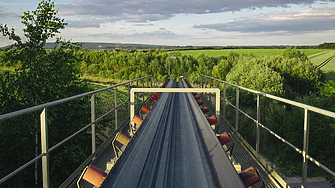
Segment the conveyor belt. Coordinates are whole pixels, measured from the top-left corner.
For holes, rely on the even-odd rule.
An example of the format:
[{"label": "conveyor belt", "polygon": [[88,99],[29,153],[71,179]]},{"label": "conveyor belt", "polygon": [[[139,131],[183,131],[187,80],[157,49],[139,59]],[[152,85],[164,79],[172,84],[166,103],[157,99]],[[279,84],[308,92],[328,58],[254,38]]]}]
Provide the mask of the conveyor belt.
[{"label": "conveyor belt", "polygon": [[[102,188],[119,187],[221,187],[244,187],[242,182],[207,121],[193,97],[191,93],[163,93],[149,113],[121,156],[105,179],[101,186]],[[174,82],[170,81],[167,87],[183,87],[182,82]]]},{"label": "conveyor belt", "polygon": [[[221,124],[219,132],[226,132],[231,134],[231,138],[233,142],[227,143],[225,146],[230,147],[234,141],[235,145],[234,146],[233,156],[234,160],[241,165],[241,169],[243,170],[251,166],[257,169],[261,176],[266,188],[288,187],[285,181],[273,170],[252,148],[234,129],[228,122],[224,121],[224,117],[223,119],[221,115]],[[210,109],[212,115],[215,111],[215,108],[211,104],[213,103],[208,100],[206,96],[199,94],[204,102]],[[262,187],[262,182],[258,182],[251,187],[258,188]]]}]

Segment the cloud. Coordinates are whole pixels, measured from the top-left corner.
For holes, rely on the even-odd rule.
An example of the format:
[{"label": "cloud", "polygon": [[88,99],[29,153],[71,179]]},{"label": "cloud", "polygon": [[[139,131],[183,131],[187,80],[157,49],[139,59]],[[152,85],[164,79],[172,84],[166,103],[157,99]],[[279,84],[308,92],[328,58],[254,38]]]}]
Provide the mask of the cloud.
[{"label": "cloud", "polygon": [[155,24],[134,24],[131,26],[153,26]]},{"label": "cloud", "polygon": [[0,18],[16,17],[19,17],[19,15],[15,13],[9,12],[7,8],[2,8],[4,7],[0,6]]},{"label": "cloud", "polygon": [[[293,4],[306,5],[314,3],[317,0],[233,0],[206,0],[208,1],[200,0],[139,0],[81,0],[79,1],[67,4],[61,4],[57,5],[60,15],[65,16],[95,16],[107,19],[112,19],[115,21],[138,22],[143,22],[163,20],[169,19],[178,14],[200,14],[217,13],[233,11],[238,11],[242,9],[251,9],[267,7],[282,7],[286,8]],[[324,2],[335,1],[335,0],[322,0],[317,2]]]},{"label": "cloud", "polygon": [[68,20],[67,23],[68,21],[68,26],[66,27],[72,28],[70,27],[75,28],[99,28],[100,26],[100,22],[96,20],[92,19],[88,20],[87,19],[85,20]]},{"label": "cloud", "polygon": [[149,32],[138,32],[131,34],[127,34],[109,33],[105,33],[90,35],[90,37],[92,36],[95,38],[114,39],[127,38],[139,38],[137,37],[146,38],[146,37],[153,38],[167,38],[169,39],[178,37],[176,34],[171,31],[167,30],[163,28],[159,28],[158,30],[154,30]]},{"label": "cloud", "polygon": [[335,30],[335,5],[330,7],[316,7],[308,10],[296,11],[275,11],[267,13],[260,14],[254,17],[238,19],[231,22],[224,23],[210,24],[206,24],[194,25],[193,28],[210,29],[225,32],[237,32],[248,33],[271,32],[283,32],[291,33],[308,32],[312,32],[330,30]]},{"label": "cloud", "polygon": [[155,30],[150,32],[137,33],[132,35],[134,37],[146,37],[144,36],[152,37],[167,38],[167,37],[170,38],[174,36],[176,36],[176,34],[175,34],[171,31],[167,30],[163,28],[159,28],[159,30]]}]

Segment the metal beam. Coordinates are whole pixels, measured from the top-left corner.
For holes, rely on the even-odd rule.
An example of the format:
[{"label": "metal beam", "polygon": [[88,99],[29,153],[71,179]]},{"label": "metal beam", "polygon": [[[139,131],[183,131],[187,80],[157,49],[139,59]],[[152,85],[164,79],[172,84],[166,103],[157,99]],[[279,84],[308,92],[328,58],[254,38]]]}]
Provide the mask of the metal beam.
[{"label": "metal beam", "polygon": [[257,117],[256,132],[256,152],[259,153],[259,143],[260,141],[259,142],[260,136],[260,125],[259,127],[260,122],[260,118],[261,104],[260,96],[258,93],[257,98]]},{"label": "metal beam", "polygon": [[47,114],[47,108],[45,108],[42,112],[40,116],[41,124],[41,151],[44,155],[42,158],[42,174],[43,184],[43,188],[49,188],[50,186],[50,175],[49,171],[50,171],[49,167],[48,140],[48,133]]},{"label": "metal beam", "polygon": [[95,95],[93,94],[91,98],[91,120],[92,124],[91,127],[92,143],[92,153],[94,153],[96,148],[96,138],[95,123]]},{"label": "metal beam", "polygon": [[304,132],[303,149],[303,154],[302,152],[303,157],[302,174],[302,183],[301,187],[304,188],[306,187],[307,179],[307,167],[308,161],[306,156],[308,155],[308,151],[309,133],[309,113],[307,109],[305,109],[304,126]]},{"label": "metal beam", "polygon": [[115,103],[115,109],[116,107],[115,112],[115,130],[117,130],[118,126],[118,120],[117,115],[118,117],[117,106],[118,106],[117,99],[117,87],[114,88]]}]

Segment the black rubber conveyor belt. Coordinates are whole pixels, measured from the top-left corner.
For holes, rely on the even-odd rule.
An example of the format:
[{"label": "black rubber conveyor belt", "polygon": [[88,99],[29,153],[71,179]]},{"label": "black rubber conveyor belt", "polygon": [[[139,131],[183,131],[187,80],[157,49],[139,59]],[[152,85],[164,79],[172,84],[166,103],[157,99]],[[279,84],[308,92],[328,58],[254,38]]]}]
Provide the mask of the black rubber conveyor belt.
[{"label": "black rubber conveyor belt", "polygon": [[[194,188],[217,187],[244,187],[242,182],[207,121],[191,93],[162,93],[160,97],[145,119],[119,159],[108,174],[100,187],[102,188],[127,187],[190,187]],[[170,81],[167,87],[184,87],[182,82],[174,82]]]}]

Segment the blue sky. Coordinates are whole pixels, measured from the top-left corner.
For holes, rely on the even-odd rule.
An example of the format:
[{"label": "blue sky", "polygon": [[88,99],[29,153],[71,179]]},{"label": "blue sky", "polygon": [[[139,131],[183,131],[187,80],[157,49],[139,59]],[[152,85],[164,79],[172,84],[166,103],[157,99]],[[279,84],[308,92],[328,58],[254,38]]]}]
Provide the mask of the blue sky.
[{"label": "blue sky", "polygon": [[[325,42],[335,42],[335,0],[327,1],[299,0],[173,0],[57,0],[56,5],[60,17],[70,24],[59,35],[66,39],[71,39],[75,42],[141,43],[162,45],[195,46],[260,45],[315,45]],[[0,23],[14,27],[19,35],[23,35],[21,31],[23,27],[19,18],[23,10],[35,10],[40,0],[0,0]],[[0,47],[13,43],[6,37],[0,36]]]}]

